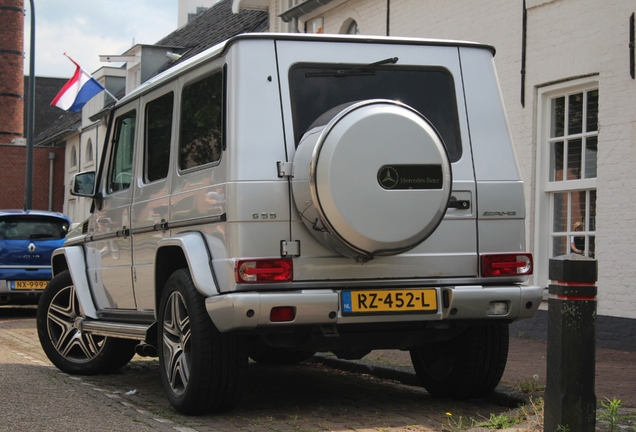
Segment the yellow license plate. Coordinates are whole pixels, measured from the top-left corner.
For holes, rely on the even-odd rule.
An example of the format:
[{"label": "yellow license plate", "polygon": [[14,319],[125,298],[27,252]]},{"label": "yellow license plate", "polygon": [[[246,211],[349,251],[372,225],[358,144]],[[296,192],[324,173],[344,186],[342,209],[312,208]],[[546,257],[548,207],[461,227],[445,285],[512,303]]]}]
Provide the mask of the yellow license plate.
[{"label": "yellow license plate", "polygon": [[437,310],[437,291],[434,289],[394,289],[390,290],[375,290],[343,291],[341,296],[342,298],[342,309],[344,313],[376,313],[399,312],[420,312],[435,313]]},{"label": "yellow license plate", "polygon": [[41,290],[45,288],[50,281],[13,281],[11,285],[14,290]]}]

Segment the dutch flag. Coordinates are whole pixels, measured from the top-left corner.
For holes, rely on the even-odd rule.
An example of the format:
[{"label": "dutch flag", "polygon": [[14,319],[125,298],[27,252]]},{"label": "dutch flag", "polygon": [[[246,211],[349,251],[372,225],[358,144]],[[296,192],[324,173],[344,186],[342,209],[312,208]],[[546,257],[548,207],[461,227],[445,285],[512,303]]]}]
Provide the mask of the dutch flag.
[{"label": "dutch flag", "polygon": [[53,100],[50,105],[55,106],[67,111],[80,112],[83,106],[92,98],[105,89],[99,82],[83,69],[74,60],[67,56],[77,67],[73,76],[64,86]]}]

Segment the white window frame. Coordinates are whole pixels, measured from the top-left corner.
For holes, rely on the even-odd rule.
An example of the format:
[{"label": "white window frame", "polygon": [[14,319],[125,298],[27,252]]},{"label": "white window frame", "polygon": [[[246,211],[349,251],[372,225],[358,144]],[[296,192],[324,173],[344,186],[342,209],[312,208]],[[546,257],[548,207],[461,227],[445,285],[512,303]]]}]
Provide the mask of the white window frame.
[{"label": "white window frame", "polygon": [[70,152],[70,159],[69,163],[70,169],[71,167],[73,171],[77,168],[78,164],[78,156],[76,147],[73,145]]},{"label": "white window frame", "polygon": [[65,214],[70,218],[72,222],[74,222],[78,220],[75,214],[76,210],[77,202],[78,201],[74,198],[67,200],[67,207],[66,212]]},{"label": "white window frame", "polygon": [[[342,34],[354,34],[356,35],[360,34],[358,22],[354,19],[352,18],[348,18],[342,25],[340,33]],[[352,27],[354,28],[355,32],[351,33]]]},{"label": "white window frame", "polygon": [[93,163],[94,158],[94,154],[93,147],[92,139],[89,137],[86,144],[85,155],[85,164],[89,165]]},{"label": "white window frame", "polygon": [[[553,220],[552,193],[559,192],[588,191],[586,195],[589,198],[589,190],[597,190],[597,178],[549,182],[550,170],[550,143],[551,109],[551,100],[557,97],[569,95],[599,89],[598,76],[594,76],[559,83],[539,88],[537,96],[536,158],[534,241],[534,268],[533,284],[547,287],[549,283],[548,276],[548,261],[552,253],[552,224]],[[587,213],[589,216],[589,200],[586,206]],[[568,213],[568,220],[572,216]]]}]

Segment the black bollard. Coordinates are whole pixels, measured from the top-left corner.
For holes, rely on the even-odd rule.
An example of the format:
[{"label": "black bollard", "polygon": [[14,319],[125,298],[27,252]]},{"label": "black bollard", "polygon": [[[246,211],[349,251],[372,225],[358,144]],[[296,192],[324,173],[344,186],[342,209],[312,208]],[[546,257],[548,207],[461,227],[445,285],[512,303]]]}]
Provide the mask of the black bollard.
[{"label": "black bollard", "polygon": [[549,276],[551,283],[549,287],[548,318],[547,367],[544,419],[544,432],[552,432],[559,430],[559,426],[566,430],[581,432],[594,432],[596,419],[595,372],[596,325],[597,261],[580,255],[572,254],[552,258],[549,262]]}]

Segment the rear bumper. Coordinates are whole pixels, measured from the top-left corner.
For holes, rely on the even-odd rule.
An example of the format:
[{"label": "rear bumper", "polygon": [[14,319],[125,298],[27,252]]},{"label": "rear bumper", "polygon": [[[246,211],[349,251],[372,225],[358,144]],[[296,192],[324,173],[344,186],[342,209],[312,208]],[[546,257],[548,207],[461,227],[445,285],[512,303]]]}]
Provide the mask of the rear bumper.
[{"label": "rear bumper", "polygon": [[[382,315],[343,314],[340,299],[340,290],[304,290],[281,292],[243,292],[217,295],[206,299],[206,308],[216,327],[222,332],[247,331],[265,328],[276,328],[309,325],[328,325],[364,323],[458,320],[474,320],[513,321],[532,317],[541,303],[544,288],[537,286],[509,285],[511,286],[471,286],[437,287],[438,308],[436,313],[419,314],[415,313]],[[270,322],[270,310],[278,306],[293,306],[296,310],[296,316],[292,322]],[[493,302],[506,304],[507,308],[505,313],[495,314],[489,310]]]},{"label": "rear bumper", "polygon": [[23,280],[43,282],[46,284],[51,280],[51,275],[49,270],[48,274],[48,278],[46,273],[42,274],[43,273],[33,274],[30,278],[18,277],[14,278],[0,279],[0,294],[16,294],[27,293],[31,292],[35,293],[39,293],[43,292],[44,288],[40,289],[12,289],[11,284],[12,281],[25,281]]},{"label": "rear bumper", "polygon": [[0,305],[10,304],[15,305],[33,305],[38,303],[42,290],[11,290],[6,280],[0,280]]},{"label": "rear bumper", "polygon": [[11,289],[10,281],[31,280],[43,281],[47,282],[51,280],[51,269],[40,269],[40,270],[29,272],[28,279],[24,277],[24,271],[20,274],[13,272],[8,279],[0,279],[0,305],[10,304],[13,305],[32,305],[37,304],[44,289],[17,289]]}]

